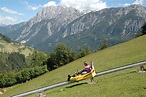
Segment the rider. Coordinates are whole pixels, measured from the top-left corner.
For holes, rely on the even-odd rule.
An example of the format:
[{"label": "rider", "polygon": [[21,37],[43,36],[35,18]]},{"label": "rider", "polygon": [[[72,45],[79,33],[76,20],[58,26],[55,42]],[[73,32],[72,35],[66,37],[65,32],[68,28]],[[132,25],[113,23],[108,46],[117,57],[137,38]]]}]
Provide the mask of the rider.
[{"label": "rider", "polygon": [[87,61],[85,61],[84,64],[85,67],[81,70],[77,73],[79,74],[85,74],[90,72],[91,71],[91,67]]},{"label": "rider", "polygon": [[[91,70],[91,65],[88,65],[90,64],[86,61],[85,60],[84,65],[85,67],[79,71],[76,71],[78,72],[73,75],[72,76],[72,77],[75,77],[76,75],[89,73]],[[70,78],[71,78],[71,75],[68,75],[68,82]]]}]

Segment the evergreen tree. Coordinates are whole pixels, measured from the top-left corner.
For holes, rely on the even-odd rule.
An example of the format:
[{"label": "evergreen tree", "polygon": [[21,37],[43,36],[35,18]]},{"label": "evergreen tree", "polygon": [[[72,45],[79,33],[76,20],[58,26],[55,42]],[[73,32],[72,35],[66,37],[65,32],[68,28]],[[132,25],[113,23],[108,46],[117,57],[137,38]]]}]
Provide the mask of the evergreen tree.
[{"label": "evergreen tree", "polygon": [[8,59],[7,64],[12,67],[13,70],[18,69],[16,70],[21,70],[22,69],[26,66],[25,57],[23,54],[19,54],[18,52],[12,52],[14,53],[10,53]]},{"label": "evergreen tree", "polygon": [[91,53],[91,50],[89,46],[87,46],[84,50],[81,46],[78,54],[78,58],[84,57],[85,56]]},{"label": "evergreen tree", "polygon": [[90,54],[91,53],[91,49],[88,45],[85,49],[86,55]]},{"label": "evergreen tree", "polygon": [[146,22],[142,27],[142,35],[145,35],[146,33]]},{"label": "evergreen tree", "polygon": [[45,63],[47,59],[47,55],[41,52],[35,51],[34,51],[32,55],[30,57],[30,66],[33,67],[37,66],[41,66],[45,65]]},{"label": "evergreen tree", "polygon": [[78,58],[84,57],[86,54],[85,50],[84,50],[81,46],[78,54]]},{"label": "evergreen tree", "polygon": [[107,41],[103,41],[100,45],[100,49],[98,50],[102,50],[108,47]]},{"label": "evergreen tree", "polygon": [[47,65],[48,63],[48,67],[51,71],[52,70],[56,68],[64,65],[76,59],[76,55],[75,52],[70,49],[65,45],[67,44],[61,43],[57,45],[55,49],[51,52],[50,57],[48,60]]},{"label": "evergreen tree", "polygon": [[141,27],[141,31],[138,32],[136,36],[137,37],[141,36],[146,34],[146,23]]}]

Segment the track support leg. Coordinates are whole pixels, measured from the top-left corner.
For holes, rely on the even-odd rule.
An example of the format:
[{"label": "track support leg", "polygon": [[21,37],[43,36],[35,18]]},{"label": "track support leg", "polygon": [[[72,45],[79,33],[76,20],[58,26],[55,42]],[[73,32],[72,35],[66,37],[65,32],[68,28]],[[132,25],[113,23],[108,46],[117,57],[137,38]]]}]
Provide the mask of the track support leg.
[{"label": "track support leg", "polygon": [[45,97],[47,96],[42,94],[44,93],[41,92],[39,92],[39,97]]},{"label": "track support leg", "polygon": [[91,82],[95,82],[95,83],[97,82],[93,79],[95,78],[94,77],[90,78]]}]

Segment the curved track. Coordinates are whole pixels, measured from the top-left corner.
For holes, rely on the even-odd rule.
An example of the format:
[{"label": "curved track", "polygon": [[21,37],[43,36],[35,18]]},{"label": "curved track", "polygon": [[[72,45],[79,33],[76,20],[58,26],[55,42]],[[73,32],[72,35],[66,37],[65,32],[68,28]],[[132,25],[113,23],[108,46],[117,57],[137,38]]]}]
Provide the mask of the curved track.
[{"label": "curved track", "polygon": [[[38,89],[27,92],[26,92],[12,96],[10,97],[21,97],[35,93],[42,93],[42,92],[47,90],[50,89],[61,86],[71,83],[72,82],[67,81],[63,81],[65,82],[62,82],[52,85]],[[141,62],[137,63],[136,63],[124,66],[112,69],[100,72],[98,72],[95,76],[95,77],[106,74],[118,71],[129,68],[137,66],[146,64],[146,61]]]}]

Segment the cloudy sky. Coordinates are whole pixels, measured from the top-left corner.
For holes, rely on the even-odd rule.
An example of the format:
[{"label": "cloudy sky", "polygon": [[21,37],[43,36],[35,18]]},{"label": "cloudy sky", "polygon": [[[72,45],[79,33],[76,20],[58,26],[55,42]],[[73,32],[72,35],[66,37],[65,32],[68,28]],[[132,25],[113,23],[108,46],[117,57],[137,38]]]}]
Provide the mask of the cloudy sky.
[{"label": "cloudy sky", "polygon": [[73,7],[81,10],[85,9],[96,10],[100,10],[104,8],[119,7],[123,7],[128,6],[134,4],[140,4],[144,6],[146,6],[146,0],[0,0],[0,24],[15,24],[20,22],[27,21],[36,15],[36,13],[42,9],[44,7],[53,5],[56,6],[61,5],[65,5],[69,7]]}]

